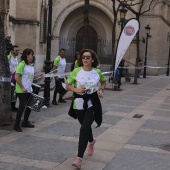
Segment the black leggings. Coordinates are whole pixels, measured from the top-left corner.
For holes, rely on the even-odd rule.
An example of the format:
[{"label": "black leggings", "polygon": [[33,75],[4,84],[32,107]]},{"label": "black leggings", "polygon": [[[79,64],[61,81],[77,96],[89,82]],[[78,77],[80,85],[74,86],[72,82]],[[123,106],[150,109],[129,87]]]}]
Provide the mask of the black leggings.
[{"label": "black leggings", "polygon": [[[62,85],[63,84],[60,84],[65,82],[64,78],[59,79],[61,78],[58,79],[60,80],[56,80],[55,78],[55,88],[53,98],[54,102],[56,100],[57,94],[60,89]],[[61,94],[60,97],[61,98],[62,98]]]},{"label": "black leggings", "polygon": [[[21,120],[21,118],[23,114],[24,113],[24,122],[27,122],[30,114],[31,113],[31,109],[27,107],[26,108],[27,101],[30,95],[30,93],[17,93],[17,95],[19,99],[19,106],[16,117],[16,125],[19,125]],[[25,114],[24,112],[25,111]]]},{"label": "black leggings", "polygon": [[83,158],[84,153],[86,149],[88,142],[89,140],[89,142],[93,142],[93,137],[92,130],[91,126],[94,120],[94,118],[93,107],[91,107],[86,110],[74,110],[76,115],[77,115],[78,121],[79,121],[81,125],[79,137],[78,154],[77,156],[81,158]]}]

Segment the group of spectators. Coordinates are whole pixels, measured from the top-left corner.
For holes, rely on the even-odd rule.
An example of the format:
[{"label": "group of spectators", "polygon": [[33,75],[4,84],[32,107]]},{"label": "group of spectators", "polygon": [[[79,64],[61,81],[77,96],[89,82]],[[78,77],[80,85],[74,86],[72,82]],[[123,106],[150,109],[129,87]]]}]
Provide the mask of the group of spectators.
[{"label": "group of spectators", "polygon": [[[22,132],[22,130],[20,126],[21,122],[22,115],[24,114],[24,118],[22,122],[22,127],[29,128],[34,128],[34,125],[29,121],[28,120],[31,112],[31,108],[25,107],[30,96],[33,90],[32,88],[33,78],[35,77],[34,72],[34,65],[35,59],[33,50],[28,48],[24,49],[21,56],[21,60],[19,63],[18,60],[19,49],[18,45],[13,45],[11,41],[11,36],[7,35],[5,38],[6,46],[6,50],[7,58],[9,62],[9,66],[11,75],[11,90],[14,86],[16,94],[16,99],[12,100],[13,99],[12,95],[15,93],[11,91],[11,107],[12,111],[13,111],[17,112],[14,126],[14,130],[18,132]],[[17,97],[19,100],[19,108],[16,107],[16,103]],[[36,77],[43,77],[43,73],[39,73]]]}]

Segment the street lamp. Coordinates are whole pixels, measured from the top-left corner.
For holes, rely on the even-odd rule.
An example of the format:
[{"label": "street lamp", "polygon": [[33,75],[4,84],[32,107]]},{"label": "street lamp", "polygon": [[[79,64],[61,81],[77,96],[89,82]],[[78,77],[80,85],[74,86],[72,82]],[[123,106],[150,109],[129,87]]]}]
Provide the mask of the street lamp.
[{"label": "street lamp", "polygon": [[[52,0],[49,0],[48,3],[49,7],[48,18],[48,27],[47,42],[46,58],[46,59],[44,63],[45,63],[45,74],[49,73],[51,70],[51,63],[50,59],[51,51],[51,33],[52,17]],[[44,81],[45,83],[44,87],[44,91],[45,105],[48,106],[50,105],[50,84],[51,80],[50,77],[46,77]]]},{"label": "street lamp", "polygon": [[[121,6],[120,10],[119,8],[120,17],[120,21],[117,23],[121,23],[121,33],[124,27],[125,23],[126,14],[128,10],[123,6]],[[118,88],[118,80],[117,80],[115,75],[117,74],[115,73],[114,76],[115,76],[113,81],[115,82],[114,86],[114,90],[116,91],[120,90]],[[115,66],[116,58],[116,54],[115,56],[114,61],[114,66],[113,70],[115,70],[116,73]]]},{"label": "street lamp", "polygon": [[169,43],[169,51],[168,64],[167,72],[167,76],[169,76],[169,71],[170,59],[170,33],[168,32],[167,40]]},{"label": "street lamp", "polygon": [[126,14],[128,10],[123,6],[122,5],[120,10],[119,8],[120,15],[121,29],[122,32],[125,22]]},{"label": "street lamp", "polygon": [[148,43],[148,39],[151,38],[150,32],[151,28],[148,24],[145,28],[146,38],[146,42],[145,55],[144,67],[143,78],[146,78],[146,72],[147,58],[147,53]]}]

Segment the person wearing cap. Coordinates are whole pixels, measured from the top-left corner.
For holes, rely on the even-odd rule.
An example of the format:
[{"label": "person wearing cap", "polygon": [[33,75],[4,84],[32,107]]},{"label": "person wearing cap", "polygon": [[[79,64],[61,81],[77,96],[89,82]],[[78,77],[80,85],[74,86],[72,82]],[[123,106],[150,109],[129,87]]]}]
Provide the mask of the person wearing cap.
[{"label": "person wearing cap", "polygon": [[5,41],[6,43],[6,51],[8,56],[9,54],[12,49],[13,44],[12,44],[11,40],[11,36],[10,35],[6,35]]}]

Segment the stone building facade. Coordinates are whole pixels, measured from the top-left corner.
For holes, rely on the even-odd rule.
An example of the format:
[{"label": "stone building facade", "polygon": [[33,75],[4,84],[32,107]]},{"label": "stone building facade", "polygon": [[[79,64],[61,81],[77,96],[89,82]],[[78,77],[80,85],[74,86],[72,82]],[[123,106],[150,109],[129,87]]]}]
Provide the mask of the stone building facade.
[{"label": "stone building facade", "polygon": [[[26,48],[31,48],[35,51],[36,57],[36,70],[42,69],[46,54],[46,38],[47,32],[48,0],[0,0],[0,13],[4,23],[5,30],[5,34],[11,34],[13,44],[19,45],[21,51]],[[53,0],[52,13],[52,30],[51,53],[51,60],[53,60],[58,53],[60,48],[65,48],[67,52],[66,58],[68,62],[72,62],[76,51],[80,50],[82,47],[83,26],[84,18],[84,0]],[[149,24],[151,28],[151,33],[152,37],[148,43],[148,53],[147,57],[149,66],[167,66],[170,42],[168,42],[168,35],[170,35],[170,7],[164,3],[153,6],[151,10],[140,17],[140,40],[146,36],[145,31],[145,26]],[[89,13],[89,47],[96,51],[102,64],[110,64],[112,57],[112,29],[113,21],[112,0],[90,0]],[[131,63],[135,63],[136,53],[136,48],[135,41],[132,42],[125,55],[124,58]],[[151,69],[147,68],[147,74],[154,75],[164,74],[167,70],[157,68]],[[145,53],[145,45],[141,41],[140,46],[140,56],[144,61]],[[115,46],[120,33],[120,25],[117,24],[116,31],[116,39]],[[134,18],[134,16],[129,10],[127,13],[126,19]]]}]

